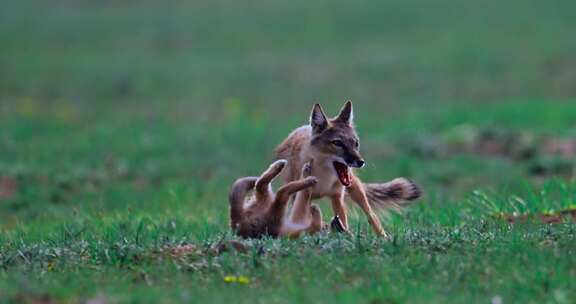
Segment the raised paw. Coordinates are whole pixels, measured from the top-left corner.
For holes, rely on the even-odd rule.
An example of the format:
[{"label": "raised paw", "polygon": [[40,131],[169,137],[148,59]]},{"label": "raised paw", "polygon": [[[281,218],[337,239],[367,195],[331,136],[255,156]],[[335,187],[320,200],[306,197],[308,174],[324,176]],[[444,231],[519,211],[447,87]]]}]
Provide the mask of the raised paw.
[{"label": "raised paw", "polygon": [[288,161],[284,159],[281,159],[274,162],[270,165],[270,169],[271,169],[274,171],[280,171],[285,167],[288,162]]},{"label": "raised paw", "polygon": [[306,185],[312,186],[318,183],[318,179],[316,177],[312,176],[307,176],[309,177],[304,178],[304,181]]},{"label": "raised paw", "polygon": [[311,176],[312,172],[312,161],[308,161],[310,162],[305,163],[302,169],[302,173],[301,171],[302,177],[307,177]]}]

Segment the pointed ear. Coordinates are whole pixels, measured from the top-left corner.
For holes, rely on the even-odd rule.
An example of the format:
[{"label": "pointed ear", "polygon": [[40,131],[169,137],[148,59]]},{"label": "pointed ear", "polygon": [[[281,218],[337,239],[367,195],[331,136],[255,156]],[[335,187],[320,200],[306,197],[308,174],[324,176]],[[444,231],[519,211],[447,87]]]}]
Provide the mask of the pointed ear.
[{"label": "pointed ear", "polygon": [[324,130],[328,127],[328,121],[320,105],[319,104],[315,104],[312,110],[310,118],[310,124],[312,128],[314,133],[318,133],[323,131]]},{"label": "pointed ear", "polygon": [[334,120],[340,122],[348,124],[351,124],[353,121],[353,107],[352,103],[349,99],[343,106],[338,115]]}]

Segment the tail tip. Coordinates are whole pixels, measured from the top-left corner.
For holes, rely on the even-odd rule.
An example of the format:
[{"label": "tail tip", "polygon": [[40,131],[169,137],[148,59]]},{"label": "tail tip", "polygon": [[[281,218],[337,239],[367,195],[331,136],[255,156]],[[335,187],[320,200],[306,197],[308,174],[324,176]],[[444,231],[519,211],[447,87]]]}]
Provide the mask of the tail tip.
[{"label": "tail tip", "polygon": [[409,201],[416,200],[422,196],[422,189],[416,183],[409,179],[405,178],[398,178],[393,181],[393,185],[390,191],[392,195],[397,198]]}]

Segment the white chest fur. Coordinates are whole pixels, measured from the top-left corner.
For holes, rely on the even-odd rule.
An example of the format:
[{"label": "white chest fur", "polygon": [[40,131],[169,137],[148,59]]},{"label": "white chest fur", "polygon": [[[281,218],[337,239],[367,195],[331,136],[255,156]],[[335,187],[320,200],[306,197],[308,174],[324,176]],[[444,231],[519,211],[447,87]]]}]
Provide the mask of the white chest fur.
[{"label": "white chest fur", "polygon": [[340,182],[337,176],[333,167],[332,162],[317,160],[315,160],[312,169],[312,175],[318,178],[318,182],[313,189],[312,197],[318,198],[335,195],[341,193],[343,187]]}]

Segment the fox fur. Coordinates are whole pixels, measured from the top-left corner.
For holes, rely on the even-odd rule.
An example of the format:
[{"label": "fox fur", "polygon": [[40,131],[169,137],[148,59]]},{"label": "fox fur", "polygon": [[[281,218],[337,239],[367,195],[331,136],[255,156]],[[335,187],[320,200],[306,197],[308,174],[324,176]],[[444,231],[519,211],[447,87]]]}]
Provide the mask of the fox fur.
[{"label": "fox fur", "polygon": [[[238,179],[233,185],[229,195],[231,228],[237,235],[247,238],[259,238],[265,236],[277,237],[282,236],[296,237],[305,232],[314,233],[320,231],[323,225],[321,211],[317,205],[310,205],[311,197],[310,188],[317,183],[317,178],[310,176],[311,166],[306,163],[303,167],[300,179],[287,183],[274,193],[271,186],[272,180],[284,170],[287,160],[277,160],[259,177],[246,177]],[[312,219],[307,224],[287,222],[285,214],[289,199],[296,192],[295,202],[307,209],[305,216]],[[254,189],[252,197],[247,195]]]},{"label": "fox fur", "polygon": [[[276,158],[288,160],[288,168],[284,175],[285,182],[289,183],[298,179],[300,169],[306,162],[313,162],[311,175],[317,177],[317,182],[311,190],[312,199],[327,197],[331,200],[334,213],[339,217],[344,229],[348,230],[347,212],[344,200],[345,196],[349,196],[364,212],[375,233],[381,236],[387,236],[373,208],[399,208],[407,203],[420,197],[421,193],[420,188],[410,180],[403,178],[398,178],[386,183],[363,183],[354,173],[354,168],[360,168],[364,166],[364,160],[359,152],[360,142],[353,123],[353,107],[351,102],[347,101],[336,117],[328,120],[320,104],[315,104],[311,112],[309,125],[303,126],[294,130],[276,149]],[[295,201],[290,216],[290,221],[296,223],[304,221],[308,215],[307,205],[301,202]]]}]

